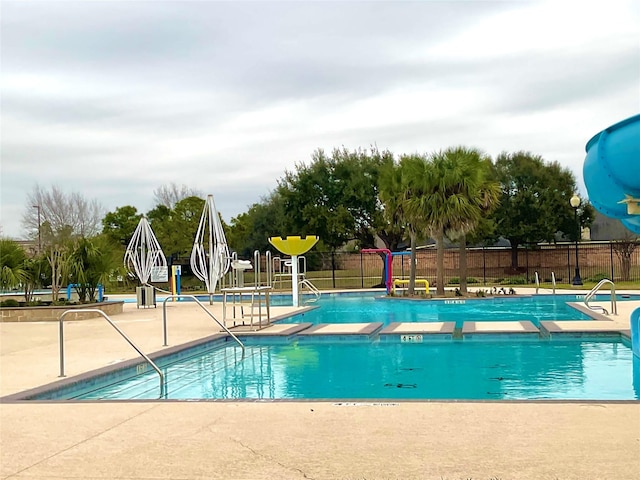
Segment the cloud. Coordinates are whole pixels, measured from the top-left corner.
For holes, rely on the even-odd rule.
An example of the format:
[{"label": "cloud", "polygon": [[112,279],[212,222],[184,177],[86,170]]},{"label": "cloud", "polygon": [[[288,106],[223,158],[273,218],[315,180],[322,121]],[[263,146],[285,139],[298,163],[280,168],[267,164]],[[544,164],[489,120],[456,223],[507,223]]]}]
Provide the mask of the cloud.
[{"label": "cloud", "polygon": [[153,190],[171,181],[214,194],[219,209],[227,221],[273,189],[285,170],[308,160],[315,148],[366,148],[374,144],[397,153],[426,152],[461,144],[478,147],[495,156],[502,151],[528,150],[571,167],[580,183],[585,142],[596,132],[640,110],[640,55],[640,14],[637,2],[510,2],[494,1],[440,2],[3,2],[1,55],[2,175],[2,223],[4,235],[21,236],[20,220],[26,197],[35,184],[54,185],[100,200],[108,210],[131,203],[143,212],[152,209]]}]

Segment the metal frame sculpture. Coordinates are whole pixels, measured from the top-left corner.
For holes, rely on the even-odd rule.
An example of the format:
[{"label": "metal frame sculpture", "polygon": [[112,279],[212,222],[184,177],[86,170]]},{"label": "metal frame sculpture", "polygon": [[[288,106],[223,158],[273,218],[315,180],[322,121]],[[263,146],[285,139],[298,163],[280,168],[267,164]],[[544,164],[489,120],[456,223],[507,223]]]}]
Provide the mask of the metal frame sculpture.
[{"label": "metal frame sculpture", "polygon": [[231,259],[221,220],[214,203],[213,195],[208,195],[202,214],[196,235],[190,260],[190,264],[193,272],[200,280],[204,281],[211,300],[218,282],[229,270]]},{"label": "metal frame sculpture", "polygon": [[129,272],[135,273],[142,285],[148,285],[153,272],[155,268],[162,267],[167,270],[167,263],[166,258],[155,236],[147,219],[143,215],[129,243],[125,252],[124,261],[125,266]]}]

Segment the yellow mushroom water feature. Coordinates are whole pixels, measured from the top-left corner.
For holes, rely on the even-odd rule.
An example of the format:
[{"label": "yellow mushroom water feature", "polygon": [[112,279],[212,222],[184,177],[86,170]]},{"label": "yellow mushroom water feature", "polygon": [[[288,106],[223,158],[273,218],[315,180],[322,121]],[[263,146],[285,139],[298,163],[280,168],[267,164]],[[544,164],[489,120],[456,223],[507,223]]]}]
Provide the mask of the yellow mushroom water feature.
[{"label": "yellow mushroom water feature", "polygon": [[293,306],[299,307],[298,256],[303,254],[310,250],[319,240],[319,236],[309,235],[305,237],[298,236],[276,237],[269,238],[269,242],[282,253],[291,256],[292,280],[292,286]]}]

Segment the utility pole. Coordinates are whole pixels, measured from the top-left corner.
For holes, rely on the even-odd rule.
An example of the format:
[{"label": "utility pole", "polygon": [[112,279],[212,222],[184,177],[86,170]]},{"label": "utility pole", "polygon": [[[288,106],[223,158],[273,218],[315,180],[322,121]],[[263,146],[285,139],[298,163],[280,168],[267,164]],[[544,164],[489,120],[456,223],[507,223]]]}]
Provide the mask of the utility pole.
[{"label": "utility pole", "polygon": [[34,206],[32,207],[37,209],[38,221],[38,254],[40,254],[42,250],[41,237],[41,209],[40,205],[32,205]]}]

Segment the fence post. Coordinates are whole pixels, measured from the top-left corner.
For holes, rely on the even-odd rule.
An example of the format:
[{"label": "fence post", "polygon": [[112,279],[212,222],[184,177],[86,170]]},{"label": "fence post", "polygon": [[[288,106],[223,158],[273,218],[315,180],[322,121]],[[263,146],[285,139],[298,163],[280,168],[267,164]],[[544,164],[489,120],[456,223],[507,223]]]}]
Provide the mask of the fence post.
[{"label": "fence post", "polygon": [[529,284],[529,262],[528,249],[528,245],[525,245],[525,250],[526,268],[526,283]]},{"label": "fence post", "polygon": [[335,269],[335,252],[333,251],[331,252],[332,268],[332,285],[334,289],[336,288]]},{"label": "fence post", "polygon": [[364,279],[363,260],[363,255],[361,251],[360,254],[360,264],[361,282],[361,288],[364,288]]},{"label": "fence post", "polygon": [[567,261],[568,275],[567,279],[568,281],[567,283],[571,284],[571,275],[570,256],[570,246],[567,246]]},{"label": "fence post", "polygon": [[610,244],[610,255],[611,275],[611,281],[614,282],[614,261],[613,248],[613,244],[610,240],[609,246]]},{"label": "fence post", "polygon": [[486,260],[485,247],[483,244],[482,248],[483,258],[483,286],[486,286]]}]

